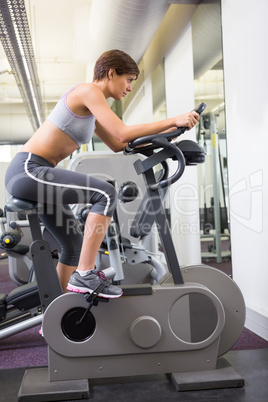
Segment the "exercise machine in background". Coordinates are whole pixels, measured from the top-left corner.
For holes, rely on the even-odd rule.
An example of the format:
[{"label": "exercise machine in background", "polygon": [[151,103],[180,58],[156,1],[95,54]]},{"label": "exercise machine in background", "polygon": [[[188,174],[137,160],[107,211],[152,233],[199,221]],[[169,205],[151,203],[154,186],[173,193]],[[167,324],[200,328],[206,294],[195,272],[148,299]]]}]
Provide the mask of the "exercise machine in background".
[{"label": "exercise machine in background", "polygon": [[214,113],[201,115],[198,128],[197,139],[198,143],[202,145],[205,150],[209,155],[206,159],[206,163],[200,167],[199,172],[202,173],[199,180],[201,189],[200,194],[201,205],[200,206],[200,217],[201,245],[207,245],[207,252],[203,246],[201,255],[205,260],[216,259],[217,263],[221,263],[223,259],[231,259],[230,235],[229,218],[229,212],[227,202],[227,196],[225,188],[224,171],[223,160],[220,148],[220,141],[218,132],[217,121],[218,116]]}]

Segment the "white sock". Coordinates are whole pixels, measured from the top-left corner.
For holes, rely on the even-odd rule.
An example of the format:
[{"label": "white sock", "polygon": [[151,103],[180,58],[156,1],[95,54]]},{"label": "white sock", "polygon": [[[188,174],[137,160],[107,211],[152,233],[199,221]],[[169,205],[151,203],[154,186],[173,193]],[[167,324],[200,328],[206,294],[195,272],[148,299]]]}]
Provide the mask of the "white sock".
[{"label": "white sock", "polygon": [[87,270],[85,271],[77,270],[76,268],[76,272],[78,272],[80,276],[84,276],[88,274],[91,270]]}]

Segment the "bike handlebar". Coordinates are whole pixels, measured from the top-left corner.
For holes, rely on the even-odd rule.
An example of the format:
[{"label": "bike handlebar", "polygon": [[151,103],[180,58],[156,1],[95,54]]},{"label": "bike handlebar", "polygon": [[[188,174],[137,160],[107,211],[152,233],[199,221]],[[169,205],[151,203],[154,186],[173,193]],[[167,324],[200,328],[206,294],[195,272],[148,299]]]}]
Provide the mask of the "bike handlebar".
[{"label": "bike handlebar", "polygon": [[[165,138],[169,141],[183,134],[187,129],[187,127],[180,127],[175,130],[171,132],[167,132],[140,137],[132,141],[125,147],[123,151],[125,155],[129,155],[130,154],[147,152],[150,150],[158,148],[156,147],[154,143],[154,139],[159,138]],[[203,101],[198,107],[194,109],[199,115],[205,110],[206,106],[206,105]],[[153,144],[142,147],[139,147],[142,145],[148,143],[146,144]]]},{"label": "bike handlebar", "polygon": [[[178,164],[177,168],[174,174],[170,177],[165,178],[161,180],[154,184],[150,184],[150,189],[154,190],[163,188],[168,186],[172,184],[178,180],[182,175],[184,171],[186,165],[184,156],[182,152],[175,143],[169,143],[173,138],[177,137],[182,134],[187,130],[187,127],[181,127],[171,132],[162,133],[141,137],[136,139],[132,141],[126,146],[124,150],[124,154],[127,155],[138,153],[148,155],[148,152],[158,148],[162,148],[166,151],[165,158],[171,157],[176,160],[177,160]],[[202,103],[194,110],[200,115],[204,111],[206,107],[206,103]],[[141,146],[141,145],[150,143],[149,145]]]}]

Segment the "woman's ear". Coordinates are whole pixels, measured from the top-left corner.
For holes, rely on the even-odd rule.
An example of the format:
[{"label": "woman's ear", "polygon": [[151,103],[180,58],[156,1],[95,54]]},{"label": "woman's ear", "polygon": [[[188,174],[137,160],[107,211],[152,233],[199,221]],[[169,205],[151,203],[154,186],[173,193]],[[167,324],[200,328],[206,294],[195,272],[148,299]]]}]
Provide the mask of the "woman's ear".
[{"label": "woman's ear", "polygon": [[108,78],[111,79],[113,78],[115,74],[116,74],[115,69],[110,69],[108,72]]}]

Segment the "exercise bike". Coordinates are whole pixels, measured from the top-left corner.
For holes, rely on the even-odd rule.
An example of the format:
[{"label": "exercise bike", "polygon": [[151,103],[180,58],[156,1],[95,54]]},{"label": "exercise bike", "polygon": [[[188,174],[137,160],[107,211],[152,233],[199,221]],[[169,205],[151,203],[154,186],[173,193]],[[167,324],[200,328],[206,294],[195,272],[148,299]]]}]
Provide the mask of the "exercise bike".
[{"label": "exercise bike", "polygon": [[[163,133],[156,136],[148,136],[132,141],[124,150],[125,155],[140,153],[147,157],[143,160],[138,160],[135,164],[136,173],[143,176],[166,259],[169,272],[156,285],[130,286],[123,287],[123,297],[106,303],[98,295],[99,289],[84,296],[74,293],[53,295],[48,291],[49,285],[40,282],[40,297],[44,308],[43,333],[48,346],[49,368],[26,370],[19,393],[19,401],[33,400],[33,395],[41,400],[56,400],[81,399],[89,395],[88,379],[140,375],[169,373],[177,390],[235,387],[243,386],[244,381],[222,356],[234,345],[243,330],[245,319],[245,305],[243,297],[238,287],[230,277],[211,267],[200,265],[181,268],[177,259],[165,213],[159,193],[159,189],[171,185],[181,177],[186,166],[204,162],[205,154],[201,147],[193,141],[185,140],[174,144],[171,139],[182,134],[185,130],[179,129],[171,133]],[[45,271],[50,263],[48,245],[42,240],[38,240],[33,243],[31,250],[34,265],[39,262],[36,274],[38,285],[40,271]],[[169,158],[177,160],[177,171],[171,176],[156,182],[153,167]],[[51,270],[48,274],[51,280],[56,271]],[[197,112],[201,113],[205,105],[201,104]],[[183,380],[187,371],[187,383]],[[46,287],[48,293],[44,293]]]}]

